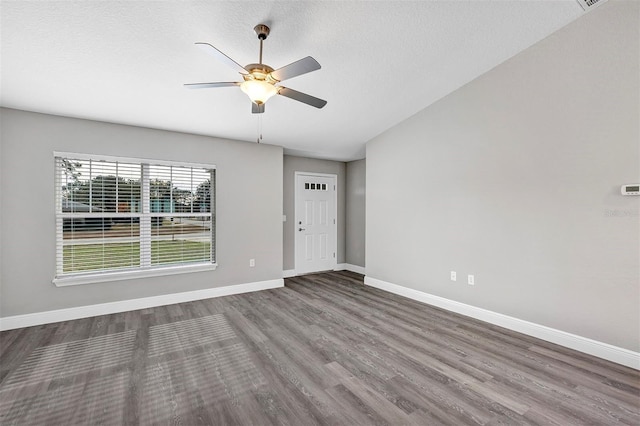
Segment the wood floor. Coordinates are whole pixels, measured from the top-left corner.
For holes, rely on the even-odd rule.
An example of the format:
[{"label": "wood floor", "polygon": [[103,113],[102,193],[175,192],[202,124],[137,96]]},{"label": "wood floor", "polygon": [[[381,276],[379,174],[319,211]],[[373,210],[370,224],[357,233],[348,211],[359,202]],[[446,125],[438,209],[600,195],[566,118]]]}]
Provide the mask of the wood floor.
[{"label": "wood floor", "polygon": [[110,315],[3,332],[0,336],[0,425],[140,424],[225,425],[395,425],[532,424],[585,425],[640,424],[640,372],[362,285],[362,276],[348,272],[334,272],[287,279],[285,288]]}]

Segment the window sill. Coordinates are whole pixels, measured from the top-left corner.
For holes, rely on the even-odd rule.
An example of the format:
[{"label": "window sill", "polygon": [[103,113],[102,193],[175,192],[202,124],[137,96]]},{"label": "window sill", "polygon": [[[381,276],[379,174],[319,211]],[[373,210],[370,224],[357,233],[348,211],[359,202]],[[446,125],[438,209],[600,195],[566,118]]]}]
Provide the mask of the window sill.
[{"label": "window sill", "polygon": [[208,271],[212,271],[217,268],[217,264],[198,264],[200,265],[174,266],[135,271],[123,271],[93,274],[74,275],[61,277],[52,279],[52,283],[58,287],[99,283],[126,280],[145,278],[197,272]]}]

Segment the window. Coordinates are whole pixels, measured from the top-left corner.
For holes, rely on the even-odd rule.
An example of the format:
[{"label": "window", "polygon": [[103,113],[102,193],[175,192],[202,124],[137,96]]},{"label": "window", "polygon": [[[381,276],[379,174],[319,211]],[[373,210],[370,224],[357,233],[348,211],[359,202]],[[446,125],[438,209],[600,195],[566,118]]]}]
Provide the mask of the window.
[{"label": "window", "polygon": [[59,154],[55,156],[56,168],[56,229],[57,243],[56,284],[82,283],[186,271],[198,267],[208,269],[215,267],[215,166],[70,154]]},{"label": "window", "polygon": [[327,191],[328,187],[327,188],[327,184],[313,183],[305,182],[305,190],[316,190]]}]

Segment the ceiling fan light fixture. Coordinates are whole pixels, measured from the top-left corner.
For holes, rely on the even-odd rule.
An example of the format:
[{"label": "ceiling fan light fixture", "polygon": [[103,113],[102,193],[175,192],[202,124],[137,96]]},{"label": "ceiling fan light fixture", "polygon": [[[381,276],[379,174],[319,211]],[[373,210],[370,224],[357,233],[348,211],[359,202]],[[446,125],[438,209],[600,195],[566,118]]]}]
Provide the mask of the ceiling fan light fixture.
[{"label": "ceiling fan light fixture", "polygon": [[252,102],[258,105],[264,104],[270,98],[278,93],[278,89],[274,85],[267,82],[263,80],[259,80],[249,79],[240,84],[241,90],[249,97]]}]

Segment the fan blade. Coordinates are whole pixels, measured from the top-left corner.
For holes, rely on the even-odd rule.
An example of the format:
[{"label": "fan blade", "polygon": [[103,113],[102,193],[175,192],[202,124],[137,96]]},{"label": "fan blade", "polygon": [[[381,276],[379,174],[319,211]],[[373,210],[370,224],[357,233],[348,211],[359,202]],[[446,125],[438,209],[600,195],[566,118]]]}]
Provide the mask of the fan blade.
[{"label": "fan blade", "polygon": [[318,108],[323,108],[327,103],[327,101],[323,100],[301,92],[281,86],[277,87],[279,88],[278,94],[295,100],[309,105]]},{"label": "fan blade", "polygon": [[277,80],[282,81],[313,71],[317,70],[321,68],[320,64],[312,57],[309,56],[302,59],[280,68],[272,72],[271,71],[271,76]]},{"label": "fan blade", "polygon": [[252,112],[253,114],[257,114],[264,113],[265,111],[265,106],[264,104],[258,105],[252,102],[251,101],[252,108]]},{"label": "fan blade", "polygon": [[184,84],[185,88],[195,89],[212,88],[225,87],[238,86],[242,83],[238,82],[212,82],[210,83],[198,83]]},{"label": "fan blade", "polygon": [[215,57],[220,61],[224,63],[230,67],[234,69],[241,74],[247,74],[246,69],[223,53],[212,45],[207,43],[201,42],[194,43],[202,50]]}]

